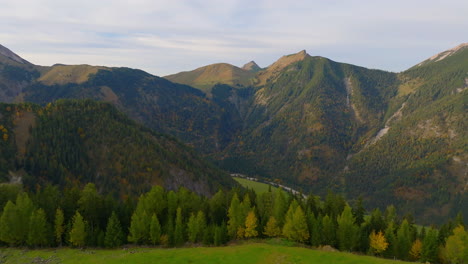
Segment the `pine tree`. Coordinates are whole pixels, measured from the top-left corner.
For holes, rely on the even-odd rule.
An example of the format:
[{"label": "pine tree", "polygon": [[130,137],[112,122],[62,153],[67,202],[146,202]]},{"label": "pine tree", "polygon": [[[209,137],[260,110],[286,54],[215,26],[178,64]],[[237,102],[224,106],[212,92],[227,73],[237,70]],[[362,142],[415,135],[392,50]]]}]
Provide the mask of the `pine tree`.
[{"label": "pine tree", "polygon": [[177,210],[176,214],[176,218],[174,234],[174,242],[175,246],[181,246],[184,242],[184,230],[182,216],[182,212],[180,207],[178,207]]},{"label": "pine tree", "polygon": [[228,233],[231,239],[233,239],[237,238],[237,232],[242,223],[241,217],[241,213],[240,202],[236,193],[235,193],[231,201],[231,204],[228,211],[228,226],[227,224]]},{"label": "pine tree", "polygon": [[338,225],[337,236],[340,250],[346,251],[350,251],[357,246],[358,233],[359,229],[355,223],[355,219],[352,214],[351,208],[347,205],[346,205],[341,215],[338,216],[337,221]]},{"label": "pine tree", "polygon": [[31,214],[29,224],[29,230],[27,242],[28,245],[33,247],[38,246],[43,246],[47,245],[48,239],[48,232],[46,216],[44,209],[38,209]]},{"label": "pine tree", "polygon": [[72,246],[81,247],[85,246],[86,232],[85,225],[86,225],[84,220],[80,213],[77,210],[72,221],[72,228],[69,235],[69,240]]},{"label": "pine tree", "polygon": [[156,214],[154,213],[151,218],[150,228],[150,232],[149,236],[152,244],[155,245],[159,244],[160,243],[161,231],[161,226],[158,218]]},{"label": "pine tree", "polygon": [[21,234],[19,231],[20,228],[22,228],[17,221],[18,217],[18,213],[16,207],[14,203],[10,201],[8,201],[5,206],[2,214],[0,220],[0,240],[12,246],[19,245],[21,242]]},{"label": "pine tree", "polygon": [[54,228],[55,239],[57,244],[61,247],[62,245],[63,239],[63,235],[65,230],[64,221],[64,215],[62,209],[58,208],[57,207],[55,215]]},{"label": "pine tree", "polygon": [[322,238],[323,244],[326,245],[335,246],[336,244],[336,228],[334,223],[332,219],[327,215],[325,215],[322,219],[322,231],[323,236]]},{"label": "pine tree", "polygon": [[206,223],[206,218],[204,213],[202,212],[204,211],[198,211],[196,218],[197,228],[197,232],[196,241],[201,241],[203,232],[205,229],[207,224]]},{"label": "pine tree", "polygon": [[438,251],[439,247],[438,240],[438,235],[437,230],[436,230],[432,228],[428,230],[422,243],[422,247],[420,255],[420,260],[423,262],[428,262],[432,263],[437,262],[438,258]]},{"label": "pine tree", "polygon": [[310,228],[310,243],[311,245],[316,247],[320,245],[321,245],[322,237],[322,218],[320,214],[316,217],[311,213],[309,218],[310,218],[309,222]]},{"label": "pine tree", "polygon": [[369,238],[369,240],[371,251],[373,254],[377,254],[377,255],[386,250],[388,246],[388,242],[387,242],[385,237],[382,231],[377,232],[377,233],[373,230],[370,235]]},{"label": "pine tree", "polygon": [[108,223],[106,229],[104,241],[104,245],[107,247],[112,248],[120,246],[123,244],[123,233],[121,225],[116,213],[114,212],[113,212],[108,221]]},{"label": "pine tree", "polygon": [[257,226],[257,218],[255,214],[254,210],[250,210],[248,214],[245,221],[245,235],[244,233],[245,238],[249,238],[258,236],[258,231],[256,230]]},{"label": "pine tree", "polygon": [[359,227],[364,221],[364,216],[366,212],[366,211],[363,206],[363,200],[362,196],[359,196],[359,197],[354,208],[353,209],[353,216],[356,218],[355,222]]},{"label": "pine tree", "polygon": [[34,210],[33,204],[27,193],[24,192],[19,194],[16,201],[16,205],[17,217],[15,221],[15,226],[19,227],[16,231],[20,240],[20,244],[24,244],[27,239],[29,231],[29,220],[31,215]]},{"label": "pine tree", "polygon": [[402,223],[400,227],[397,232],[397,247],[396,245],[397,253],[397,257],[402,260],[407,260],[409,255],[409,251],[412,245],[411,236],[410,226],[407,220],[405,218]]},{"label": "pine tree", "polygon": [[395,233],[395,227],[394,222],[391,221],[387,226],[387,227],[384,234],[389,244],[387,248],[383,253],[383,257],[384,256],[387,258],[392,258],[396,257],[397,253],[397,239]]},{"label": "pine tree", "polygon": [[149,222],[147,222],[147,220],[146,211],[140,212],[136,210],[133,214],[131,218],[131,221],[129,230],[128,241],[133,243],[140,244],[145,243],[147,240],[149,232]]},{"label": "pine tree", "polygon": [[295,234],[294,240],[303,243],[309,239],[309,231],[307,223],[306,217],[301,207],[302,206],[298,206],[295,211],[295,213],[293,217],[293,226]]},{"label": "pine tree", "polygon": [[263,234],[269,237],[277,237],[281,235],[281,231],[274,216],[270,216],[270,217],[265,227]]},{"label": "pine tree", "polygon": [[278,223],[280,230],[283,226],[285,221],[284,215],[285,217],[285,214],[288,209],[286,200],[284,192],[281,188],[278,188],[275,194],[274,202],[273,207],[273,215]]}]

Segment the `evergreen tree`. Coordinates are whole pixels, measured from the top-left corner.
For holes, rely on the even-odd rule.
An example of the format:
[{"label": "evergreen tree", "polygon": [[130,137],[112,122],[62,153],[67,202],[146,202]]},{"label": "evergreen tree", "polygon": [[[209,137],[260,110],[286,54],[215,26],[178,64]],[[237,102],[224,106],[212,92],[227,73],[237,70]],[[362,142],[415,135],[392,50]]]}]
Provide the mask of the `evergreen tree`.
[{"label": "evergreen tree", "polygon": [[64,221],[64,215],[62,209],[58,208],[56,209],[54,225],[54,230],[55,238],[57,245],[62,246],[63,239],[63,235],[65,230]]},{"label": "evergreen tree", "polygon": [[19,230],[22,228],[17,221],[18,217],[18,213],[16,207],[14,203],[10,201],[8,201],[5,206],[2,214],[0,220],[0,240],[10,245],[11,246],[20,245],[21,241],[21,234]]},{"label": "evergreen tree", "polygon": [[281,229],[283,226],[285,221],[285,217],[284,219],[285,214],[288,209],[286,200],[284,192],[281,188],[278,188],[275,194],[275,197],[273,207],[273,215],[278,223],[278,225]]},{"label": "evergreen tree", "polygon": [[226,197],[225,193],[221,190],[220,190],[210,199],[209,204],[209,213],[208,215],[212,222],[216,224],[216,225],[220,225],[223,221],[227,220],[226,216],[227,214],[226,201]]},{"label": "evergreen tree", "polygon": [[350,251],[356,246],[358,237],[359,228],[355,223],[355,219],[353,216],[351,208],[347,205],[346,205],[341,215],[338,216],[337,221],[338,225],[337,236],[340,250],[346,251]]},{"label": "evergreen tree", "polygon": [[294,231],[295,235],[294,240],[302,243],[306,242],[309,238],[310,237],[307,222],[307,220],[303,210],[302,210],[301,206],[298,206],[295,211],[293,218],[293,223]]},{"label": "evergreen tree", "polygon": [[[201,241],[203,232],[207,226],[205,214],[201,211],[202,210],[198,211],[196,218],[197,228],[197,234],[196,241]],[[224,222],[221,223],[225,225]],[[226,228],[225,226],[223,227]]]},{"label": "evergreen tree", "polygon": [[322,235],[323,233],[322,241],[324,245],[336,246],[336,228],[335,224],[331,218],[327,215],[325,215],[322,219]]},{"label": "evergreen tree", "polygon": [[395,227],[394,222],[389,222],[389,224],[388,224],[384,234],[389,244],[387,248],[383,253],[384,256],[388,258],[392,258],[396,257],[397,253],[397,239],[395,233]]},{"label": "evergreen tree", "polygon": [[228,239],[227,234],[227,228],[225,223],[224,222],[219,226],[215,226],[214,229],[214,237],[213,242],[215,246],[219,246],[226,243]]},{"label": "evergreen tree", "polygon": [[76,213],[73,218],[72,221],[72,228],[71,228],[69,236],[69,240],[72,246],[81,247],[83,247],[85,244],[86,235],[85,222],[79,211],[76,211]]},{"label": "evergreen tree", "polygon": [[176,213],[176,218],[174,234],[174,242],[175,246],[179,246],[183,245],[184,241],[184,229],[182,216],[182,212],[180,207],[178,207]]},{"label": "evergreen tree", "polygon": [[28,245],[33,247],[38,246],[44,246],[48,244],[48,232],[46,216],[44,209],[38,209],[31,214],[29,224],[29,232],[27,242]]},{"label": "evergreen tree", "polygon": [[353,209],[353,215],[355,218],[355,222],[359,227],[364,221],[364,216],[366,212],[366,211],[363,206],[363,200],[362,196],[359,196],[359,197],[354,208]]},{"label": "evergreen tree", "polygon": [[107,247],[112,248],[120,246],[123,244],[123,234],[121,225],[116,213],[114,212],[113,212],[108,221],[108,223],[106,229],[104,241],[104,245]]},{"label": "evergreen tree", "polygon": [[129,230],[128,241],[133,243],[140,244],[145,243],[147,240],[149,232],[149,224],[147,221],[146,211],[140,212],[136,210],[133,214],[131,218],[131,221]]},{"label": "evergreen tree", "polygon": [[20,240],[19,243],[23,245],[26,241],[29,233],[29,223],[30,217],[33,211],[34,211],[34,207],[32,202],[27,193],[23,192],[18,195],[16,202],[16,207],[17,217],[15,221],[15,226],[20,227],[16,231]]},{"label": "evergreen tree", "polygon": [[438,240],[438,235],[437,230],[436,230],[432,228],[427,231],[427,232],[425,237],[422,243],[421,258],[419,259],[423,262],[428,262],[433,263],[438,261],[438,251],[439,247]]},{"label": "evergreen tree", "polygon": [[151,218],[150,229],[150,234],[149,236],[152,244],[155,245],[159,244],[160,243],[161,231],[161,226],[158,218],[156,214],[154,212]]},{"label": "evergreen tree", "polygon": [[228,226],[227,224],[228,233],[231,239],[233,239],[237,238],[237,235],[238,229],[242,224],[242,214],[240,206],[240,202],[238,198],[237,193],[235,193],[231,201],[231,204],[228,211]]},{"label": "evergreen tree", "polygon": [[311,213],[309,218],[310,234],[310,243],[311,245],[316,247],[320,245],[321,245],[322,239],[322,217],[323,216],[319,215],[316,217]]},{"label": "evergreen tree", "polygon": [[249,238],[258,236],[258,231],[256,230],[257,226],[257,218],[255,214],[254,210],[250,210],[246,218],[245,223],[245,238]]},{"label": "evergreen tree", "polygon": [[281,231],[274,216],[270,216],[270,217],[265,227],[263,234],[269,237],[277,237],[281,235]]},{"label": "evergreen tree", "polygon": [[397,248],[396,246],[397,251],[396,254],[399,259],[403,260],[407,260],[409,255],[409,251],[411,247],[412,243],[411,236],[410,226],[407,220],[405,218],[397,232]]},{"label": "evergreen tree", "polygon": [[293,223],[293,219],[296,207],[298,206],[297,202],[294,200],[292,201],[290,205],[287,212],[285,217],[284,218],[285,220],[282,231],[282,235],[287,238],[292,240],[292,238],[294,235]]},{"label": "evergreen tree", "polygon": [[198,235],[198,228],[196,218],[196,216],[192,213],[190,217],[189,218],[187,225],[188,240],[193,243],[195,243],[197,239]]}]

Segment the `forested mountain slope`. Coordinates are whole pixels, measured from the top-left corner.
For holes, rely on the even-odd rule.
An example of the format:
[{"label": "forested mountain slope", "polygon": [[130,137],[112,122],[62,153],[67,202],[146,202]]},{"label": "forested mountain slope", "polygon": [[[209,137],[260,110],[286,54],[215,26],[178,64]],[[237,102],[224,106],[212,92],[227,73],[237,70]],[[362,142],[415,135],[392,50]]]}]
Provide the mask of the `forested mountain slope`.
[{"label": "forested mountain slope", "polygon": [[121,197],[140,194],[155,185],[161,185],[174,190],[182,185],[198,193],[209,195],[221,188],[227,188],[235,185],[234,181],[226,174],[202,160],[197,154],[174,139],[145,128],[126,117],[110,104],[88,100],[60,100],[42,107],[30,104],[0,104],[0,123],[2,131],[0,165],[0,174],[3,181],[21,181],[32,188],[38,184],[51,183],[69,187],[93,181],[101,193],[112,193]]}]

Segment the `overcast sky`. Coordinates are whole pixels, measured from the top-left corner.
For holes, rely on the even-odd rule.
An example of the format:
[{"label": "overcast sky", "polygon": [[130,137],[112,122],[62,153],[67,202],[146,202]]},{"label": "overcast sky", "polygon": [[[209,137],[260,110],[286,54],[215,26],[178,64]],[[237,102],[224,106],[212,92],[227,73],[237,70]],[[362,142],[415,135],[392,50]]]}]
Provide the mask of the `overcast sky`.
[{"label": "overcast sky", "polygon": [[119,66],[138,68],[160,76],[193,69],[210,63],[225,62],[240,66],[253,59],[262,67],[266,67],[283,55],[306,49],[309,54],[323,56],[336,61],[392,71],[402,71],[434,54],[468,41],[468,0],[311,0],[307,1],[283,0],[128,0],[0,0],[0,43],[34,64],[51,65],[56,63]]}]

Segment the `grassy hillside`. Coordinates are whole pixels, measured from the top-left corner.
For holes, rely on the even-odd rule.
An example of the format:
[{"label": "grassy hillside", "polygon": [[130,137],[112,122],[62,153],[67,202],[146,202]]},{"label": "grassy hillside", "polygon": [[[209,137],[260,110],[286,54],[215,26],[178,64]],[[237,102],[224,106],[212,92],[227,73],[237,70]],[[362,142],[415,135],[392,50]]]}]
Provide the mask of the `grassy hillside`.
[{"label": "grassy hillside", "polygon": [[216,169],[201,159],[193,151],[169,136],[155,133],[129,119],[110,104],[86,100],[61,100],[43,107],[27,104],[12,105],[8,104],[0,104],[0,121],[3,137],[0,143],[2,150],[0,158],[0,175],[3,181],[20,177],[29,186],[49,182],[63,186],[72,186],[78,183],[94,182],[101,192],[118,194],[123,197],[130,194],[139,194],[148,190],[153,185],[162,185],[170,189],[176,189],[181,185],[196,192],[206,194],[214,193],[218,188],[231,186],[235,183],[228,175]]},{"label": "grassy hillside", "polygon": [[[234,177],[232,178],[244,187],[250,189],[252,189],[259,195],[263,193],[268,192],[270,188],[270,185],[265,183],[253,181],[242,178],[236,177]],[[277,190],[277,187],[271,187],[271,191],[274,192]]]},{"label": "grassy hillside", "polygon": [[97,250],[91,249],[81,250],[75,249],[33,250],[29,251],[6,249],[1,252],[5,264],[27,263],[31,262],[40,263],[39,261],[49,261],[46,263],[107,263],[111,264],[116,263],[178,263],[211,263],[215,264],[220,263],[263,263],[267,264],[274,263],[327,263],[344,264],[359,263],[363,264],[367,263],[372,264],[409,263],[408,262],[396,261],[366,256],[361,256],[348,253],[322,251],[299,247],[292,247],[261,243],[251,243],[253,244],[240,245],[225,247],[200,247],[175,249],[133,248],[110,250]]},{"label": "grassy hillside", "polygon": [[237,67],[226,63],[219,63],[198,68],[192,71],[178,73],[163,77],[173,82],[189,85],[200,89],[205,92],[210,93],[213,86],[217,84],[224,84],[231,85],[235,87],[242,87],[250,85],[255,74],[255,72]]}]

